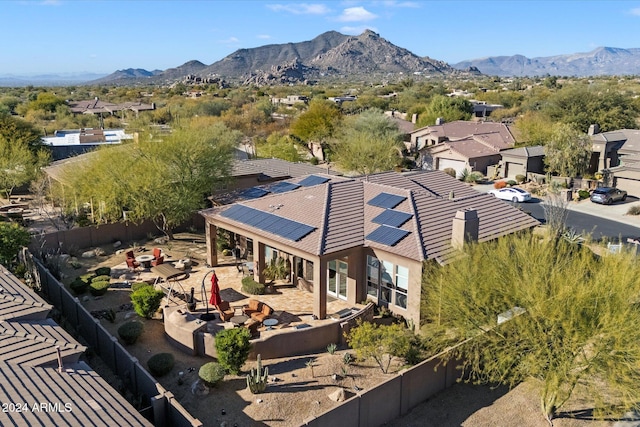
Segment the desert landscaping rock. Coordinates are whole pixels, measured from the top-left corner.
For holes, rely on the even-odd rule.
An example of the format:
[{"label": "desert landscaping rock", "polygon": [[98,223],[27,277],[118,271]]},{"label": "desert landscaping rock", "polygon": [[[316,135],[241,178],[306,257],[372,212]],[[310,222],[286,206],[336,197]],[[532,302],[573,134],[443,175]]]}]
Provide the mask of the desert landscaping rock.
[{"label": "desert landscaping rock", "polygon": [[340,388],[333,392],[328,395],[329,399],[330,399],[335,402],[343,402],[345,399],[345,394],[344,389]]},{"label": "desert landscaping rock", "polygon": [[81,257],[84,259],[88,259],[95,258],[96,256],[96,254],[94,250],[89,250],[91,251],[86,251],[82,253]]}]

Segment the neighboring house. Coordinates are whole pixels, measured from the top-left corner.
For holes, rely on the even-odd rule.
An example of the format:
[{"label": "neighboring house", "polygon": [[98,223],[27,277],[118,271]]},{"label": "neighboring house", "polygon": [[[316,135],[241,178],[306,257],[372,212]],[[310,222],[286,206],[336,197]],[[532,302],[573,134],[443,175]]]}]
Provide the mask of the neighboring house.
[{"label": "neighboring house", "polygon": [[473,117],[478,118],[482,118],[489,117],[493,111],[504,108],[503,105],[497,104],[488,104],[484,101],[479,101],[471,100],[473,107]]},{"label": "neighboring house", "polygon": [[43,144],[47,145],[51,148],[52,160],[55,161],[85,153],[93,150],[102,145],[119,144],[126,140],[133,140],[133,136],[125,133],[124,129],[102,129],[85,128],[74,130],[56,130],[53,136],[46,136],[42,138]]},{"label": "neighboring house", "polygon": [[153,426],[122,396],[84,362],[80,360],[86,349],[48,316],[52,307],[19,280],[4,267],[0,265],[0,385],[0,400],[3,406],[0,416],[0,425],[26,426],[30,425],[127,426]]},{"label": "neighboring house", "polygon": [[272,104],[276,105],[281,104],[285,105],[292,106],[296,104],[303,103],[305,104],[309,102],[309,98],[307,96],[297,95],[289,95],[284,98],[279,98],[273,97],[271,100]]},{"label": "neighboring house", "polygon": [[128,102],[117,104],[101,101],[96,96],[93,100],[75,101],[68,101],[67,104],[70,108],[71,112],[75,114],[91,114],[98,115],[107,114],[117,116],[119,112],[121,116],[123,111],[133,111],[137,114],[142,111],[146,111],[155,110],[155,103],[147,104],[136,101]]},{"label": "neighboring house", "polygon": [[500,152],[502,158],[498,166],[497,174],[499,178],[515,178],[518,174],[527,177],[529,173],[540,174],[545,174],[544,158],[545,154],[543,146],[530,146],[506,150]]},{"label": "neighboring house", "polygon": [[411,133],[411,143],[412,149],[420,152],[422,168],[426,170],[443,170],[449,168],[455,169],[458,175],[465,169],[486,174],[488,166],[498,164],[501,158],[500,152],[512,148],[515,142],[513,135],[510,130],[505,124],[499,123],[463,121],[456,121],[449,123],[444,123],[439,119],[436,125],[428,126],[418,129]]},{"label": "neighboring house", "polygon": [[640,130],[634,129],[623,129],[615,132],[623,134],[625,138],[624,142],[621,147],[617,150],[617,156],[620,164],[614,167],[610,167],[609,170],[613,175],[613,184],[620,189],[627,191],[629,195],[640,197]]},{"label": "neighboring house", "polygon": [[311,291],[313,300],[313,314],[321,319],[327,317],[326,306],[328,298],[343,299],[353,304],[369,299],[419,324],[423,262],[430,259],[443,265],[452,260],[460,246],[469,239],[484,241],[534,227],[540,223],[529,215],[485,193],[481,193],[440,171],[421,171],[403,174],[390,172],[355,178],[316,174],[280,182],[280,191],[254,195],[252,199],[200,211],[206,222],[208,264],[214,266],[218,264],[216,245],[218,227],[231,232],[246,252],[253,255],[255,279],[264,283],[263,267],[279,257],[285,258],[291,266],[290,279],[297,286]]},{"label": "neighboring house", "polygon": [[619,130],[607,132],[599,132],[599,126],[595,124],[589,127],[588,135],[592,142],[592,154],[588,171],[592,173],[620,165],[619,156],[619,151],[625,143],[627,138],[626,130]]}]

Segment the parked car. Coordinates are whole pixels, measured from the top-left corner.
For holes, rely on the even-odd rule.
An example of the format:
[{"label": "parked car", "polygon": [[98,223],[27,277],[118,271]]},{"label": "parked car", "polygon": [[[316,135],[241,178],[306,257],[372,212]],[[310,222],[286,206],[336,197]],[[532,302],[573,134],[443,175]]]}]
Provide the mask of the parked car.
[{"label": "parked car", "polygon": [[623,190],[618,189],[614,187],[600,187],[593,191],[590,197],[591,202],[605,204],[609,205],[617,201],[622,201],[626,200],[627,196],[627,192]]},{"label": "parked car", "polygon": [[500,189],[490,190],[489,193],[498,198],[504,200],[515,202],[525,202],[531,200],[531,194],[523,189],[515,187],[509,187]]}]

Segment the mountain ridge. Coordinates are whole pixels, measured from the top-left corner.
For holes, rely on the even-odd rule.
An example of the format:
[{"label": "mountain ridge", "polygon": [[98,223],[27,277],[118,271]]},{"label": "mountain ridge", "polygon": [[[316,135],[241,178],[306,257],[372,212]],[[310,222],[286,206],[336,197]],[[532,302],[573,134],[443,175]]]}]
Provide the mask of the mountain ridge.
[{"label": "mountain ridge", "polygon": [[519,54],[507,56],[491,56],[462,61],[452,65],[456,69],[464,69],[475,66],[483,74],[505,77],[536,76],[552,75],[561,76],[572,76],[579,77],[609,75],[640,75],[640,48],[621,48],[601,46],[596,48],[591,51],[542,57],[529,58]]}]

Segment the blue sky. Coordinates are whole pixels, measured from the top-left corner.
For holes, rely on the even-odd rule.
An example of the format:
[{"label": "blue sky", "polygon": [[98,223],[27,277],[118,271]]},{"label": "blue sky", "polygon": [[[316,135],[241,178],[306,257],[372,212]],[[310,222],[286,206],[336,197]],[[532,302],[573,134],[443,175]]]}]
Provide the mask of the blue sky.
[{"label": "blue sky", "polygon": [[519,54],[532,57],[591,51],[598,46],[640,49],[640,1],[484,1],[478,0],[456,1],[351,1],[286,1],[282,0],[224,1],[162,1],[0,0],[0,74],[26,75],[31,74],[87,72],[108,73],[124,68],[167,69],[195,59],[209,65],[242,48],[309,40],[326,31],[334,30],[346,34],[359,34],[368,28],[395,44],[421,56],[427,56],[453,64],[462,60],[490,56]]}]

